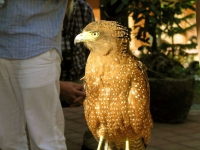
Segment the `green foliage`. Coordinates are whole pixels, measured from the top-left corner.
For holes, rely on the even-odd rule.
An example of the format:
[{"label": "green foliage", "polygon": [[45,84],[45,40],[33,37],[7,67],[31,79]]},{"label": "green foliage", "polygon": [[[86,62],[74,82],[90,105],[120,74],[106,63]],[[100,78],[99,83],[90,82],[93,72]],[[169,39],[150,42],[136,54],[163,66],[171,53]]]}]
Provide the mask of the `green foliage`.
[{"label": "green foliage", "polygon": [[[162,0],[164,1],[156,0],[136,0],[134,4],[133,6],[132,4],[132,10],[134,10],[133,19],[135,21],[135,25],[134,27],[139,30],[136,36],[137,39],[147,44],[149,40],[147,35],[151,35],[153,39],[152,45],[148,49],[152,52],[153,52],[157,53],[162,51],[165,49],[160,49],[160,48],[157,43],[157,36],[161,34],[165,34],[170,37],[172,37],[172,45],[168,44],[172,49],[173,53],[173,57],[175,55],[174,48],[173,49],[174,44],[173,37],[177,34],[183,34],[187,32],[185,31],[191,30],[196,24],[189,25],[191,24],[187,20],[195,17],[195,15],[194,14],[190,14],[186,16],[183,17],[177,16],[183,14],[184,9],[188,9],[195,10],[195,7],[193,6],[195,2],[194,0],[188,0],[176,1],[176,2],[168,0]],[[186,28],[182,28],[180,24],[184,22],[186,23],[190,26]],[[186,45],[191,48],[192,45],[193,49],[196,45],[192,42],[191,45]],[[142,19],[144,22],[144,24],[141,24]],[[164,26],[164,29],[160,28]]]},{"label": "green foliage", "polygon": [[[180,0],[176,1],[170,0],[112,0],[105,0],[107,8],[112,8],[112,19],[121,23],[125,26],[123,17],[126,15],[126,17],[131,14],[134,21],[134,30],[138,32],[135,34],[135,38],[145,43],[145,44],[138,48],[141,52],[141,59],[147,66],[151,70],[154,75],[160,76],[181,77],[189,73],[183,66],[182,66],[180,62],[188,57],[188,54],[184,51],[189,49],[196,48],[197,44],[195,38],[191,39],[190,43],[184,44],[175,44],[174,39],[175,34],[184,34],[188,31],[193,29],[197,24],[191,24],[188,20],[195,17],[195,14],[183,15],[185,10],[188,9],[195,11],[195,0]],[[164,42],[160,45],[158,43],[156,38],[162,34],[172,38],[170,43]],[[180,25],[184,22],[188,26],[184,28]],[[153,38],[151,46],[149,42],[150,41],[149,34]],[[148,56],[152,54],[154,56]],[[149,44],[149,46],[145,45]],[[163,66],[165,63],[165,67]],[[144,52],[147,51],[147,53]]]}]

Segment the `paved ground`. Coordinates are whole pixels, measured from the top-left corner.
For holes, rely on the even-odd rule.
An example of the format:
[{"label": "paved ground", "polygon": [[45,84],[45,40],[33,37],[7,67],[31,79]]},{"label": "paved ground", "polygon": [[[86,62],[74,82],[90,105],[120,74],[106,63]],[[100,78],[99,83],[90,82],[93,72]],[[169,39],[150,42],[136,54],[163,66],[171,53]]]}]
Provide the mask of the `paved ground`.
[{"label": "paved ground", "polygon": [[[154,123],[154,127],[152,131],[151,141],[148,145],[147,150],[200,150],[200,105],[195,103],[192,107],[188,116],[184,123],[178,124],[168,124]],[[66,131],[65,131],[67,146],[68,146],[68,150],[81,150],[81,147],[83,139],[83,135],[87,127],[84,117],[83,111],[83,107],[74,107],[72,108],[63,108],[64,113],[66,122]]]}]

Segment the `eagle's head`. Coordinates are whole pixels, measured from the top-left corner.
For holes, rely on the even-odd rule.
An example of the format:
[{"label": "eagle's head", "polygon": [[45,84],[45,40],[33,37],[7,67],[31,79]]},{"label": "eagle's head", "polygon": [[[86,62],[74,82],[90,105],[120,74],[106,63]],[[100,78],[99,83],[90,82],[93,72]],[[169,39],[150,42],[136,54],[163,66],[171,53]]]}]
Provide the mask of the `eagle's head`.
[{"label": "eagle's head", "polygon": [[88,49],[92,52],[98,52],[98,54],[102,55],[106,55],[110,53],[118,51],[119,52],[127,51],[129,45],[128,30],[117,22],[113,21],[109,21],[102,20],[98,21],[95,21],[90,23],[84,28],[82,33],[78,34],[75,38],[74,42],[75,44],[78,43],[83,42]]}]

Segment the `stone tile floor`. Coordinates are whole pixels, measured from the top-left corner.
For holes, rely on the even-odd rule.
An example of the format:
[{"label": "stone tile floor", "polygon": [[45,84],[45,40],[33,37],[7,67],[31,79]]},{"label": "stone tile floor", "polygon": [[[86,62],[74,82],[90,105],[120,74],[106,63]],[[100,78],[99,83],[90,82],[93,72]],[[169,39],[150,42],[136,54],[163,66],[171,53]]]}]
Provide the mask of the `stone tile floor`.
[{"label": "stone tile floor", "polygon": [[[147,150],[200,150],[200,104],[194,104],[191,109],[187,118],[184,123],[178,124],[172,124],[154,123],[154,128],[152,129],[152,133],[151,140],[147,147]],[[84,118],[83,107],[74,107],[70,108],[63,108],[63,111],[65,116],[66,130],[65,128],[66,141],[68,149],[69,150],[81,150],[81,146],[83,141],[83,135],[87,128],[87,126],[86,122]]]}]

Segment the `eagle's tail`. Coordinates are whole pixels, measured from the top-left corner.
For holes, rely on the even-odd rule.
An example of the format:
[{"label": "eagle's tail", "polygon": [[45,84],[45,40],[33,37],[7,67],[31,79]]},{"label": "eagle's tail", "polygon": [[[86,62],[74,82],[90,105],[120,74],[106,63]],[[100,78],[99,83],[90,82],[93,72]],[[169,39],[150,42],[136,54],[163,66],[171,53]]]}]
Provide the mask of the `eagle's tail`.
[{"label": "eagle's tail", "polygon": [[126,150],[132,149],[131,150],[133,149],[134,150],[145,150],[145,145],[143,139],[138,137],[139,138],[137,138],[133,140],[129,141],[129,149]]}]

